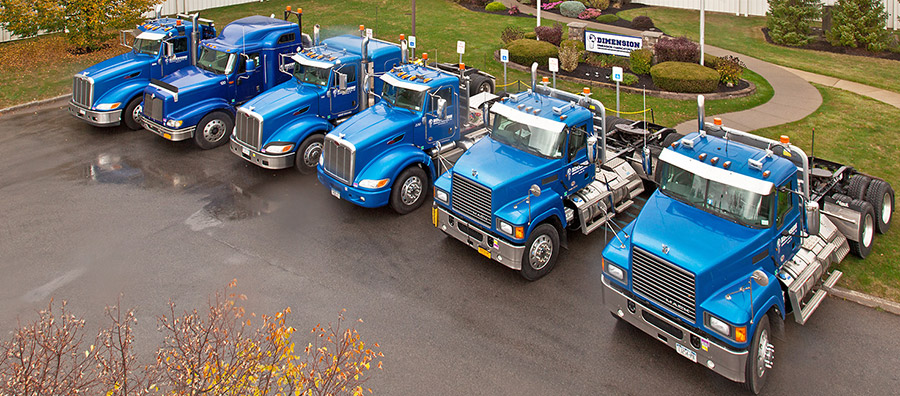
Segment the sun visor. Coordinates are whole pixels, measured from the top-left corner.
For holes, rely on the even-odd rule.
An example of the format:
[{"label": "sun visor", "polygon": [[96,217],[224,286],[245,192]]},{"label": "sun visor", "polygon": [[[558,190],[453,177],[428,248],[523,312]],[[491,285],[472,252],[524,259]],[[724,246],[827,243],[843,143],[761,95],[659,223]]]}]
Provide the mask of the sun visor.
[{"label": "sun visor", "polygon": [[495,103],[491,108],[491,112],[501,115],[513,121],[528,125],[532,125],[553,132],[561,132],[566,126],[566,124],[561,122],[541,117],[516,110],[501,103]]},{"label": "sun visor", "polygon": [[298,63],[302,65],[307,66],[325,69],[333,67],[334,65],[333,63],[314,60],[296,54],[292,56],[291,55],[291,59]]},{"label": "sun visor", "polygon": [[136,38],[137,39],[150,40],[160,40],[166,37],[166,34],[156,32],[144,31],[139,34]]},{"label": "sun visor", "polygon": [[711,165],[686,156],[669,149],[664,149],[659,156],[659,160],[685,170],[687,170],[703,178],[733,187],[752,192],[763,196],[768,195],[774,191],[774,183],[762,180]]},{"label": "sun visor", "polygon": [[427,90],[429,86],[422,84],[418,84],[411,81],[398,79],[394,76],[390,74],[384,74],[380,76],[383,81],[393,86],[408,89],[415,91],[420,92]]}]

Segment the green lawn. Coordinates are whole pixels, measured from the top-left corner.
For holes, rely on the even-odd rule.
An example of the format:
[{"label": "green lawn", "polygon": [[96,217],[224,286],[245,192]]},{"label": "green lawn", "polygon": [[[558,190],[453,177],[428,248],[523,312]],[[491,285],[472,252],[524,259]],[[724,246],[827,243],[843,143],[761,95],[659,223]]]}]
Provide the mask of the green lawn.
[{"label": "green lawn", "polygon": [[[823,103],[818,112],[800,121],[755,131],[755,133],[775,139],[782,135],[789,135],[792,142],[810,154],[812,137],[812,131],[816,130],[815,143],[815,156],[853,166],[865,173],[884,178],[896,189],[900,187],[900,169],[896,165],[896,154],[900,149],[900,134],[891,126],[897,119],[897,109],[881,102],[842,90],[816,85],[823,97]],[[851,255],[836,267],[845,273],[839,285],[845,287],[900,302],[900,230],[895,223],[888,233],[876,236],[874,248],[870,256],[863,260]],[[866,109],[865,115],[853,116],[859,113],[858,109]]]},{"label": "green lawn", "polygon": [[[766,17],[740,17],[729,14],[706,12],[706,40],[707,44],[744,54],[773,63],[823,75],[831,76],[900,93],[900,61],[888,60],[799,49],[779,46],[767,43],[761,30],[765,25]],[[639,15],[646,15],[652,18],[656,26],[667,34],[673,36],[686,36],[699,42],[699,11],[657,7],[648,7],[619,12],[620,17],[630,20]]]}]

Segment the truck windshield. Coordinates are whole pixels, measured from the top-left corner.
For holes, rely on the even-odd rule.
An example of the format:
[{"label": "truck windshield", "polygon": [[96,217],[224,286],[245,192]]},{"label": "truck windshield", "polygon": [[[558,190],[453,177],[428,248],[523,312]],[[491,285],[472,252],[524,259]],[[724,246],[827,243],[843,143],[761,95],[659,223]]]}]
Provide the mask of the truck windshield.
[{"label": "truck windshield", "polygon": [[424,91],[417,91],[400,87],[396,87],[388,83],[384,83],[382,91],[382,99],[393,107],[398,107],[403,108],[417,112],[421,110],[423,105],[425,93]]},{"label": "truck windshield", "polygon": [[493,127],[491,132],[491,136],[494,140],[545,158],[557,159],[562,157],[562,150],[565,139],[565,135],[562,130],[556,132],[538,127],[514,121],[502,115],[495,113]]},{"label": "truck windshield", "polygon": [[711,213],[750,227],[768,227],[771,223],[771,209],[773,198],[772,194],[763,196],[750,191],[709,180],[676,166],[661,161],[659,190],[668,196]]},{"label": "truck windshield", "polygon": [[133,47],[136,53],[152,55],[155,56],[159,54],[161,44],[161,40],[157,39],[158,40],[144,39],[139,38],[134,41]]},{"label": "truck windshield", "polygon": [[203,47],[199,58],[197,61],[197,66],[202,69],[218,74],[230,74],[234,67],[235,54],[231,54],[211,49],[207,47]]},{"label": "truck windshield", "polygon": [[328,82],[330,72],[330,68],[322,68],[304,65],[295,62],[294,73],[294,77],[300,81],[321,86],[326,86]]}]

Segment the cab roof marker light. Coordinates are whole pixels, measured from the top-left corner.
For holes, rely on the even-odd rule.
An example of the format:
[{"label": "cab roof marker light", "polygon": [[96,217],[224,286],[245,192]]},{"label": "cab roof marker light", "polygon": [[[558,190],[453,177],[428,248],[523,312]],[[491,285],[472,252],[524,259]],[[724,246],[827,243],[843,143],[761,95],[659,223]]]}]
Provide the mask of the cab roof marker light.
[{"label": "cab roof marker light", "polygon": [[533,114],[538,115],[541,111],[541,109],[537,108],[538,109],[534,109]]}]

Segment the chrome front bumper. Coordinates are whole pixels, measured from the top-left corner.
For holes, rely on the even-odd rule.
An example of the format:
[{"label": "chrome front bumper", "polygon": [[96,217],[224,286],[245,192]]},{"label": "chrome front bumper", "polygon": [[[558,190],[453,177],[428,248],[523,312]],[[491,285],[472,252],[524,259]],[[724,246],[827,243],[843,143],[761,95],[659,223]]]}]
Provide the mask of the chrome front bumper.
[{"label": "chrome front bumper", "polygon": [[[604,273],[602,277],[602,296],[604,304],[613,314],[666,344],[671,348],[678,350],[678,345],[696,353],[696,362],[733,381],[743,383],[745,379],[746,365],[748,361],[748,351],[734,351],[721,345],[717,341],[705,338],[683,326],[658,314],[638,301],[627,296],[612,286],[611,282]],[[692,345],[691,336],[699,340],[700,348]],[[661,324],[661,326],[655,325],[651,321]],[[681,331],[681,338],[676,334]],[[662,328],[672,326],[669,330]]]},{"label": "chrome front bumper", "polygon": [[283,169],[293,167],[296,154],[292,153],[281,155],[271,155],[262,153],[253,148],[238,141],[232,137],[230,145],[231,151],[235,154],[248,161],[266,169]]},{"label": "chrome front bumper", "polygon": [[139,118],[140,124],[146,129],[170,141],[183,141],[192,138],[195,130],[196,126],[180,129],[174,129],[166,127],[146,118],[142,114]]},{"label": "chrome front bumper", "polygon": [[[466,244],[476,250],[481,254],[502,264],[514,270],[521,270],[521,260],[526,247],[512,245],[502,239],[489,234],[454,215],[439,206],[435,205],[432,210],[433,225],[454,238]],[[469,233],[462,231],[470,229]]]},{"label": "chrome front bumper", "polygon": [[115,126],[120,125],[122,110],[100,111],[94,111],[70,101],[68,104],[68,112],[74,116],[92,125],[104,127],[109,126]]}]

